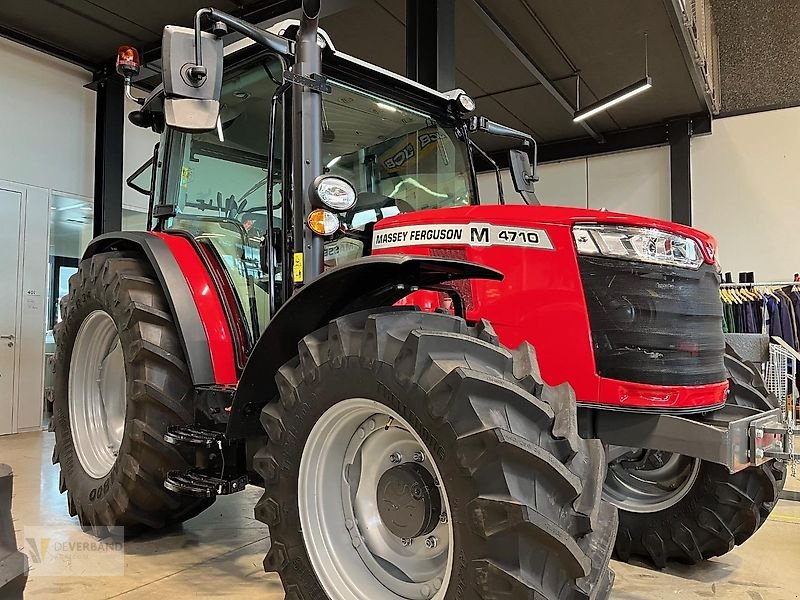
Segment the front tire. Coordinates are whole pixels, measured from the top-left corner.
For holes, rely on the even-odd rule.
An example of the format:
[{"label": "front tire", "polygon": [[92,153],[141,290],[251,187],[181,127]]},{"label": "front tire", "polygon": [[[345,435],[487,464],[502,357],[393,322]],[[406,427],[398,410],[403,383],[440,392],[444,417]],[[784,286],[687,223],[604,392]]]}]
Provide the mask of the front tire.
[{"label": "front tire", "polygon": [[168,471],[189,469],[179,450],[162,440],[168,426],[192,423],[192,383],[166,298],[149,264],[135,253],[107,252],[82,261],[70,281],[70,292],[62,302],[63,319],[55,328],[57,349],[54,404],[55,445],[52,462],[60,464],[59,491],[66,494],[70,516],[77,516],[81,524],[95,529],[120,525],[130,534],[143,527],[158,528],[193,517],[211,503],[168,492],[162,484]]},{"label": "front tire", "polygon": [[[724,466],[676,454],[641,451],[639,455],[626,457],[609,466],[604,492],[605,497],[619,508],[619,528],[615,548],[615,558],[627,562],[636,558],[663,569],[671,561],[694,564],[726,554],[752,537],[766,520],[776,504],[785,481],[786,464],[775,460],[731,474]],[[730,350],[725,357],[730,387],[727,403],[759,410],[768,410],[777,406],[777,399],[768,393],[758,372]]]},{"label": "front tire", "polygon": [[[614,580],[608,564],[617,522],[614,508],[600,500],[605,464],[601,443],[578,437],[574,396],[568,386],[551,388],[541,385],[532,349],[526,344],[513,353],[501,347],[488,324],[470,328],[463,320],[446,315],[394,309],[351,314],[310,335],[299,343],[299,356],[282,367],[277,376],[280,398],[263,409],[262,420],[270,441],[255,457],[254,466],[264,478],[265,492],[255,509],[256,518],[269,525],[272,543],[264,568],[279,572],[288,598],[337,600],[492,598],[605,599]],[[430,520],[440,511],[442,520]]]}]

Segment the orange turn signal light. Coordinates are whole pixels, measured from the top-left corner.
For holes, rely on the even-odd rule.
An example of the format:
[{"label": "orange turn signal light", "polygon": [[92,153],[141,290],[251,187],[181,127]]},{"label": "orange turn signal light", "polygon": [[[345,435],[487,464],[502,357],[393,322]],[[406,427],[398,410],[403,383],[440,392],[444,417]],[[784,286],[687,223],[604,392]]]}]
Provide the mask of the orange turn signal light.
[{"label": "orange turn signal light", "polygon": [[323,209],[315,209],[308,214],[307,221],[308,227],[315,233],[319,235],[328,236],[336,232],[340,227],[340,222],[338,217],[334,214]]}]

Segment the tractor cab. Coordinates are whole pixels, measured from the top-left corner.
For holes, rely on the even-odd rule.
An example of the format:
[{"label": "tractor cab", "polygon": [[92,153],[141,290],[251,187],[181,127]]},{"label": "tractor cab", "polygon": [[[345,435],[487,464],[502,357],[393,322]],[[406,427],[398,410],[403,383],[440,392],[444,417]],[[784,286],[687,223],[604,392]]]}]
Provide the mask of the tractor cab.
[{"label": "tractor cab", "polygon": [[[154,230],[186,234],[219,269],[223,283],[232,290],[250,347],[264,330],[271,317],[294,291],[293,246],[296,235],[290,186],[292,171],[291,87],[284,84],[285,58],[262,48],[247,46],[227,55],[221,85],[218,120],[211,131],[193,131],[164,124],[164,89],[157,90],[140,110],[132,114],[132,121],[159,129],[162,137],[157,150],[160,170],[150,191]],[[337,213],[322,205],[318,234],[323,240],[323,270],[371,254],[374,225],[385,217],[431,209],[471,206],[478,203],[468,116],[456,99],[464,93],[457,91],[433,96],[409,80],[380,72],[346,56],[336,53],[329,41],[322,58],[327,91],[321,95],[321,174],[352,188],[356,202]],[[272,28],[276,32],[287,32],[287,23]]]}]

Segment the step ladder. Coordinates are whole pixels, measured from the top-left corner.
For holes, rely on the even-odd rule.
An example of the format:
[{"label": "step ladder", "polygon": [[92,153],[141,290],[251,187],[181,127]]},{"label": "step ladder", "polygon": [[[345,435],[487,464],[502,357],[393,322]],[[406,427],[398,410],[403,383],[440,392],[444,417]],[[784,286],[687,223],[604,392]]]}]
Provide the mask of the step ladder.
[{"label": "step ladder", "polygon": [[[204,465],[184,471],[173,470],[168,472],[164,482],[164,487],[172,492],[196,497],[209,498],[236,493],[244,490],[249,481],[248,475],[230,467],[238,462],[229,454],[235,450],[227,440],[222,432],[193,425],[169,427],[163,438],[166,442],[181,448],[190,448],[195,450],[195,461]],[[226,470],[226,462],[229,466]]]}]

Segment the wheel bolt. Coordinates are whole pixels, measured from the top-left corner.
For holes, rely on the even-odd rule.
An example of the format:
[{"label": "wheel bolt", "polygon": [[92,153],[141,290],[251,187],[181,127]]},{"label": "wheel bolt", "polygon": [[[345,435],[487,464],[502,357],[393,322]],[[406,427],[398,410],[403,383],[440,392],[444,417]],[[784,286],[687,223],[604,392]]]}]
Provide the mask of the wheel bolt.
[{"label": "wheel bolt", "polygon": [[448,522],[448,517],[447,513],[443,513],[445,512],[441,513],[439,520],[441,524],[444,524]]},{"label": "wheel bolt", "polygon": [[438,538],[434,536],[430,536],[426,539],[425,544],[428,549],[435,549],[438,544]]},{"label": "wheel bolt", "polygon": [[390,460],[393,464],[398,464],[402,462],[402,456],[403,455],[398,452],[396,452],[391,454],[389,458]]},{"label": "wheel bolt", "polygon": [[421,463],[425,461],[425,455],[422,451],[418,451],[414,453],[413,457],[413,461]]},{"label": "wheel bolt", "polygon": [[405,547],[407,547],[411,546],[413,540],[410,538],[402,538],[401,540],[401,544]]}]

